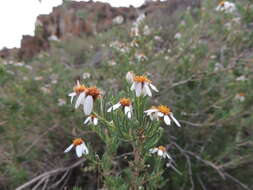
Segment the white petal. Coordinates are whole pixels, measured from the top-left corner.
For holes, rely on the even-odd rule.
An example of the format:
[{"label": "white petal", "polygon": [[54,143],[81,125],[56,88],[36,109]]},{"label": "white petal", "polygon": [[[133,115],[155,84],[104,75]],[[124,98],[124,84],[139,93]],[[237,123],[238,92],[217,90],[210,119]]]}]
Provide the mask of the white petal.
[{"label": "white petal", "polygon": [[82,144],[83,148],[83,154],[89,154],[89,151],[86,145],[84,143]]},{"label": "white petal", "polygon": [[147,94],[147,92],[145,88],[144,89],[144,85],[141,92],[141,96],[142,95],[145,97]]},{"label": "white petal", "polygon": [[84,125],[88,123],[91,119],[90,115],[89,118],[88,116],[84,122]]},{"label": "white petal", "polygon": [[164,120],[167,125],[171,125],[171,120],[168,115],[165,115],[164,118]]},{"label": "white petal", "polygon": [[157,92],[159,92],[157,88],[152,84],[151,83],[149,84],[151,88],[152,89]]},{"label": "white petal", "polygon": [[98,124],[98,118],[94,118],[93,120],[93,124],[96,125]]},{"label": "white petal", "polygon": [[134,82],[131,87],[130,89],[131,91],[135,90],[136,86],[136,82]]},{"label": "white petal", "polygon": [[163,156],[163,151],[162,150],[158,150],[157,154],[160,156]]},{"label": "white petal", "polygon": [[71,97],[71,104],[73,101],[73,99],[76,95],[76,93],[74,92],[70,93],[67,95]]},{"label": "white petal", "polygon": [[107,112],[111,112],[113,107],[114,106],[112,106],[108,108],[107,111]]},{"label": "white petal", "polygon": [[81,144],[80,144],[82,152],[82,154],[84,154],[86,145],[83,143]]},{"label": "white petal", "polygon": [[171,160],[172,160],[172,159],[168,153],[165,153],[166,157]]},{"label": "white petal", "polygon": [[65,153],[69,152],[73,147],[75,145],[71,144],[64,152]]},{"label": "white petal", "polygon": [[93,107],[93,100],[92,95],[91,97],[90,95],[86,97],[84,101],[84,112],[86,115],[90,115],[92,111]]},{"label": "white petal", "polygon": [[112,109],[113,111],[119,108],[121,105],[122,104],[118,103],[114,105]]},{"label": "white petal", "polygon": [[77,94],[74,92],[72,92],[67,95],[69,96],[75,96]]},{"label": "white petal", "polygon": [[132,105],[129,106],[129,111],[127,115],[129,120],[130,119],[132,118],[133,110]]},{"label": "white petal", "polygon": [[152,96],[152,94],[147,83],[144,83],[144,90],[148,96]]},{"label": "white petal", "polygon": [[158,150],[158,148],[153,148],[149,149],[149,152],[152,153],[152,154],[157,152]]},{"label": "white petal", "polygon": [[128,119],[131,119],[132,115],[131,111],[130,110],[127,114]]},{"label": "white petal", "polygon": [[135,88],[136,95],[138,98],[141,94],[142,92],[142,84],[141,83],[137,83],[136,87]]},{"label": "white petal", "polygon": [[144,113],[148,113],[157,112],[157,109],[151,109],[144,111]]},{"label": "white petal", "polygon": [[78,97],[76,101],[75,108],[76,109],[81,105],[79,104],[83,104],[84,103],[85,93],[83,93],[85,92],[81,93]]},{"label": "white petal", "polygon": [[175,122],[178,127],[181,127],[180,123],[179,123],[175,117],[174,117],[172,113],[170,113],[170,116],[174,122]]},{"label": "white petal", "polygon": [[134,78],[134,73],[132,71],[128,71],[130,72],[127,72],[126,77],[127,82],[132,83]]},{"label": "white petal", "polygon": [[110,107],[107,111],[108,112],[109,112],[113,111],[117,109],[122,105],[119,103],[116,104]]},{"label": "white petal", "polygon": [[157,112],[157,116],[159,117],[163,117],[165,115],[161,112]]},{"label": "white petal", "polygon": [[125,106],[124,111],[126,115],[128,112],[130,112],[130,107],[129,106]]},{"label": "white petal", "polygon": [[83,151],[83,145],[82,147],[83,144],[79,145],[77,145],[76,148],[76,154],[78,158],[79,156],[79,159],[82,155]]}]

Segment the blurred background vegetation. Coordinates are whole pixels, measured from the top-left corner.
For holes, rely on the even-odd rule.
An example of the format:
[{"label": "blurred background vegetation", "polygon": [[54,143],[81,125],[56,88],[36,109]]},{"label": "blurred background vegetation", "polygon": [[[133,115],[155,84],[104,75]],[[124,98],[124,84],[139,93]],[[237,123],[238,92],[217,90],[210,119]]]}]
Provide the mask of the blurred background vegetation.
[{"label": "blurred background vegetation", "polygon": [[[77,133],[89,141],[94,149],[101,149],[102,143],[89,129],[83,126],[83,113],[74,110],[67,95],[71,91],[76,79],[81,79],[85,84],[98,86],[107,94],[115,95],[120,93],[126,83],[125,74],[130,70],[136,73],[146,73],[161,91],[153,98],[154,104],[164,104],[169,105],[183,126],[180,130],[174,127],[164,126],[165,134],[161,142],[169,147],[169,152],[176,161],[178,170],[182,172],[181,176],[167,169],[164,175],[166,185],[162,189],[229,189],[236,190],[253,188],[253,116],[253,8],[251,0],[236,1],[237,12],[233,14],[227,14],[215,11],[218,1],[203,0],[200,7],[178,9],[171,13],[165,8],[148,15],[142,24],[140,34],[137,40],[138,47],[131,47],[132,38],[130,34],[131,23],[116,25],[106,31],[101,32],[95,35],[76,37],[63,41],[52,42],[50,49],[25,62],[0,59],[0,78],[0,190],[14,189],[36,176],[46,171],[70,165],[77,161],[74,155],[66,155],[62,153]],[[69,179],[65,185],[70,189],[86,189],[91,188],[97,175],[96,171],[82,167],[72,169]],[[144,61],[138,61],[138,53],[142,53],[148,58]],[[171,137],[177,144],[169,144]],[[149,32],[144,32],[148,25]],[[81,16],[86,14],[78,12]],[[120,47],[114,45],[120,43]],[[120,155],[125,151],[121,150]]]}]

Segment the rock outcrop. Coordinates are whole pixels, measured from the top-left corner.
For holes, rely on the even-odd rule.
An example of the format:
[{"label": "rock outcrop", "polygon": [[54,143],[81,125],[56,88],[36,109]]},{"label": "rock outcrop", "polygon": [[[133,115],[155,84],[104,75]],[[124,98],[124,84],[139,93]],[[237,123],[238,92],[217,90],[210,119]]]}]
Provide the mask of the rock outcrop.
[{"label": "rock outcrop", "polygon": [[23,36],[21,43],[21,47],[17,57],[20,59],[27,59],[32,57],[42,50],[48,49],[50,40],[65,40],[73,36],[89,35],[93,35],[99,32],[107,29],[111,27],[116,22],[112,22],[116,17],[121,16],[125,22],[133,20],[137,17],[137,13],[136,8],[132,7],[126,8],[117,8],[111,7],[109,3],[93,2],[72,2],[66,3],[57,7],[53,8],[53,11],[48,15],[38,15],[35,25],[35,36]]},{"label": "rock outcrop", "polygon": [[60,6],[53,8],[53,12],[48,15],[41,15],[37,17],[36,26],[36,35],[43,39],[47,39],[51,36],[55,36],[61,39],[65,39],[71,36],[79,36],[84,33],[88,35],[91,35],[103,30],[107,29],[111,27],[113,23],[113,19],[118,16],[122,16],[126,22],[133,20],[137,17],[137,13],[136,8],[132,7],[126,8],[117,8],[111,7],[109,3],[93,2],[76,2],[72,1],[74,2],[64,4]]}]

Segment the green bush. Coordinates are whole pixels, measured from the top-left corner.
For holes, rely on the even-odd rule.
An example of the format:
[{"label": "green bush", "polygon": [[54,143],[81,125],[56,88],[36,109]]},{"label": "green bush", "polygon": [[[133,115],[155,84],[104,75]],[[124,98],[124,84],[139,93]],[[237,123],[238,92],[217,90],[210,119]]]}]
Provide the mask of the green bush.
[{"label": "green bush", "polygon": [[[237,12],[233,14],[215,11],[216,1],[204,0],[200,8],[191,8],[186,11],[179,10],[170,15],[163,11],[147,17],[140,27],[141,35],[134,38],[129,36],[131,25],[114,27],[95,36],[76,38],[54,44],[49,53],[43,53],[21,66],[13,64],[1,64],[6,62],[1,59],[0,76],[0,112],[1,116],[0,127],[1,136],[0,141],[0,182],[0,189],[13,189],[44,172],[49,172],[57,168],[68,167],[80,162],[78,166],[70,169],[67,174],[60,172],[51,176],[47,186],[55,185],[63,176],[63,180],[53,188],[58,189],[64,186],[70,189],[99,188],[106,187],[110,189],[126,189],[139,183],[141,189],[253,189],[252,179],[253,175],[251,168],[253,155],[252,148],[252,124],[253,98],[252,55],[253,34],[251,25],[252,11],[250,1],[236,1]],[[139,119],[127,120],[121,111],[112,114],[106,113],[106,109],[117,102],[120,97],[129,96],[133,99],[134,105],[138,105],[125,79],[125,75],[129,70],[137,74],[146,74],[160,90],[148,101],[138,109],[147,109],[151,105],[165,104],[172,108],[173,113],[182,125],[181,129],[161,124],[157,130],[162,137],[142,148],[140,163],[135,162],[132,154],[134,145],[129,142],[133,136],[143,133],[141,130],[137,133],[139,127],[148,128],[150,124],[148,118],[144,117],[145,126],[138,124]],[[95,111],[108,121],[114,120],[114,124],[121,130],[108,127],[109,123],[105,122],[99,126],[83,126],[84,114],[80,111],[75,111],[67,96],[78,79],[88,86],[99,86],[105,93],[103,101],[96,103]],[[73,152],[66,156],[63,151],[77,135],[84,138],[91,153],[85,157],[86,161],[78,160]],[[148,149],[161,144],[167,146],[168,152],[175,161],[178,172],[166,166],[166,162],[148,154]],[[133,178],[134,167],[138,164],[141,168],[138,177]],[[93,64],[98,51],[103,56],[96,65]],[[138,61],[137,55],[143,53],[148,59],[143,61]],[[143,35],[145,24],[149,26],[151,34]],[[133,40],[137,41],[138,47],[130,46]],[[90,73],[90,78],[83,78],[83,73]],[[139,111],[133,114],[143,116],[143,112]],[[180,38],[174,38],[177,33],[181,34]],[[133,125],[135,130],[129,130]],[[38,181],[29,187],[37,185]]]}]

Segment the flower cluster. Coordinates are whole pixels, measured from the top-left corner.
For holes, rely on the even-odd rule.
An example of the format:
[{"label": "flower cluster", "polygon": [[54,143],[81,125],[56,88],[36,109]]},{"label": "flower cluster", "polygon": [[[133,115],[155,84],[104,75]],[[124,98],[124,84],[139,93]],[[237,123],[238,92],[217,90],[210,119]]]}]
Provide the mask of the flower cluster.
[{"label": "flower cluster", "polygon": [[235,100],[237,100],[241,102],[244,102],[246,97],[246,94],[244,93],[237,93],[235,96]]},{"label": "flower cluster", "polygon": [[139,35],[139,27],[141,23],[142,23],[145,18],[146,17],[144,13],[143,13],[139,14],[139,15],[135,21],[136,22],[133,22],[131,30],[130,36],[134,37],[138,37]]},{"label": "flower cluster", "polygon": [[119,52],[123,53],[127,53],[131,50],[130,49],[129,45],[123,42],[117,41],[112,42],[109,46],[111,47],[109,48],[112,48]]},{"label": "flower cluster", "polygon": [[[84,114],[88,116],[85,120],[83,124],[89,124],[97,126],[99,122],[98,118],[102,118],[98,115],[93,113],[93,107],[94,103],[101,95],[100,90],[96,87],[88,87],[80,83],[78,80],[77,83],[73,88],[73,92],[69,94],[71,103],[76,99],[74,107],[77,109],[81,104],[83,107]],[[148,96],[151,97],[152,95],[151,91],[159,92],[157,88],[153,85],[151,80],[147,76],[143,75],[136,75],[130,70],[126,75],[126,79],[130,84],[130,90],[134,92],[135,95],[140,101],[142,97]],[[172,121],[179,127],[182,127],[178,121],[174,116],[171,109],[167,106],[163,105],[153,106],[149,109],[143,112],[153,121],[158,121],[163,120],[166,125],[171,125]],[[121,110],[128,119],[132,119],[134,117],[133,112],[135,101],[132,101],[130,98],[124,97],[119,99],[117,103],[109,107],[107,110],[108,114],[117,110]],[[77,137],[73,142],[64,152],[69,152],[75,146],[77,156],[80,157],[89,153],[88,149],[83,140]],[[161,146],[153,148],[149,150],[151,154],[156,154],[161,157],[169,159],[169,163],[174,162],[164,146]]]},{"label": "flower cluster", "polygon": [[232,13],[236,11],[236,7],[234,3],[227,1],[221,1],[216,8],[216,11],[219,11],[227,13]]},{"label": "flower cluster", "polygon": [[177,120],[173,115],[172,111],[171,110],[168,106],[162,105],[156,107],[154,106],[152,107],[148,110],[144,111],[150,118],[152,120],[156,119],[158,120],[159,118],[164,120],[164,121],[167,125],[171,125],[171,121],[174,121],[177,126],[180,127],[181,127],[180,123]]},{"label": "flower cluster", "polygon": [[76,100],[75,106],[76,110],[80,105],[83,105],[83,108],[85,115],[89,115],[92,113],[94,101],[99,97],[100,97],[101,93],[99,89],[95,87],[86,87],[83,85],[78,81],[77,80],[77,85],[73,87],[74,92],[70,93],[69,95],[71,98],[71,103],[72,103],[75,96],[78,96]]},{"label": "flower cluster", "polygon": [[130,99],[126,98],[122,98],[118,103],[110,107],[107,111],[108,112],[114,111],[115,110],[121,107],[123,108],[124,112],[127,116],[130,119],[132,116],[132,104]]},{"label": "flower cluster", "polygon": [[88,116],[84,122],[84,125],[90,123],[88,124],[92,124],[96,126],[97,124],[98,126],[98,119],[96,115],[92,114],[93,115]]},{"label": "flower cluster", "polygon": [[137,97],[138,97],[142,96],[140,95],[147,96],[145,95],[152,96],[152,94],[150,88],[155,91],[158,92],[159,92],[157,88],[153,85],[151,80],[149,80],[146,76],[140,75],[138,75],[133,77],[133,81],[132,85],[130,89],[132,90],[130,91],[135,91]]},{"label": "flower cluster", "polygon": [[81,156],[89,153],[88,149],[84,142],[81,138],[77,138],[73,140],[73,143],[63,152],[65,153],[69,152],[74,146],[75,148],[77,157],[81,157]]},{"label": "flower cluster", "polygon": [[135,54],[135,58],[136,58],[138,62],[143,62],[147,60],[147,56],[146,58],[145,54],[141,53],[137,53]]},{"label": "flower cluster", "polygon": [[[90,123],[94,125],[98,125],[98,120],[96,116],[91,114],[93,110],[93,107],[95,100],[101,96],[101,91],[96,87],[87,87],[84,85],[79,83],[81,82],[77,80],[77,84],[73,87],[73,92],[69,93],[68,96],[70,96],[71,100],[71,104],[76,96],[75,109],[76,109],[81,105],[83,106],[83,110],[85,115],[89,115],[84,122],[84,124]],[[69,152],[74,146],[76,149],[76,153],[78,157],[82,157],[81,156],[89,153],[88,149],[84,142],[81,138],[76,138],[73,142],[64,152],[65,153]]]},{"label": "flower cluster", "polygon": [[159,147],[152,148],[149,150],[151,154],[153,154],[157,153],[157,155],[165,159],[165,158],[169,158],[167,159],[172,160],[171,156],[170,156],[166,150],[167,149],[163,146],[159,146]]}]

